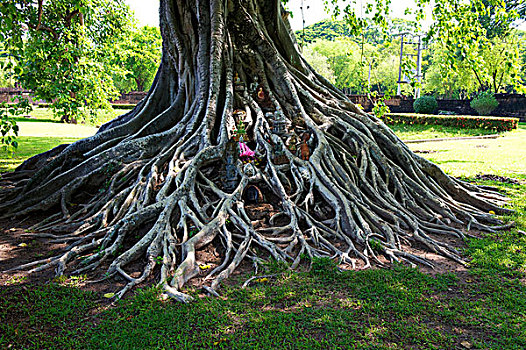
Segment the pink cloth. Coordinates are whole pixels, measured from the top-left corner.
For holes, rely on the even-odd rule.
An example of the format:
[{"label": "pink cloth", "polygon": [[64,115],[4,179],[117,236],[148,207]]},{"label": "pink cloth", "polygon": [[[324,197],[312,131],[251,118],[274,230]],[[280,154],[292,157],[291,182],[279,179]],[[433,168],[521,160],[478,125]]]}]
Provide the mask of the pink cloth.
[{"label": "pink cloth", "polygon": [[250,158],[251,158],[255,156],[255,152],[251,150],[250,149],[245,143],[241,142],[239,142],[240,152],[240,158],[245,158],[243,157]]}]

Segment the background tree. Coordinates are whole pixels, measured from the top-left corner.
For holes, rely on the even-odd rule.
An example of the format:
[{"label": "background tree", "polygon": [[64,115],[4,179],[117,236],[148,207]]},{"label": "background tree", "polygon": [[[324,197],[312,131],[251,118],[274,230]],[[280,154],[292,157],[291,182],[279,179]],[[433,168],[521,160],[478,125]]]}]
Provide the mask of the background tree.
[{"label": "background tree", "polygon": [[[397,261],[434,266],[431,261],[409,249],[409,244],[464,263],[458,250],[443,238],[468,236],[455,225],[493,232],[501,222],[488,212],[505,213],[503,196],[448,176],[437,166],[415,154],[380,120],[361,111],[324,78],[315,72],[299,54],[298,47],[279,0],[162,0],[160,9],[164,56],[149,94],[133,111],[104,125],[94,136],[32,158],[3,178],[0,208],[5,217],[23,217],[45,211],[45,219],[33,228],[58,242],[67,242],[68,247],[57,256],[20,266],[34,272],[53,267],[58,275],[68,272],[110,278],[120,275],[128,282],[115,297],[153,276],[167,295],[185,302],[191,298],[181,290],[190,279],[215,296],[221,283],[246,260],[257,268],[265,259],[276,259],[297,267],[302,261],[320,257],[331,257],[358,269]],[[386,3],[379,2],[378,9],[383,12]]]},{"label": "background tree", "polygon": [[126,32],[131,17],[128,8],[120,1],[98,0],[83,0],[37,1],[16,0],[2,2],[0,23],[3,27],[3,38],[16,61],[15,72],[18,80],[26,89],[31,89],[38,98],[51,102],[55,114],[59,115],[63,121],[72,122],[99,108],[109,107],[109,99],[119,95],[112,82],[112,66],[108,64],[113,56],[117,54],[116,44],[120,39],[120,35]]},{"label": "background tree", "polygon": [[118,48],[114,57],[114,64],[126,70],[114,78],[115,85],[120,92],[127,92],[132,90],[139,91],[144,91],[149,89],[152,83],[161,60],[161,56],[162,40],[159,29],[156,27],[144,26],[134,30],[117,44]]},{"label": "background tree", "polygon": [[468,2],[454,1],[445,2],[442,6],[434,6],[433,15],[436,22],[429,34],[446,50],[445,60],[441,67],[450,67],[440,70],[447,80],[453,71],[456,75],[466,67],[471,68],[480,90],[491,90],[496,93],[502,87],[504,80],[512,83],[515,90],[519,92],[525,91],[519,76],[521,68],[519,64],[520,60],[519,51],[515,46],[518,42],[511,27],[514,22],[524,15],[522,3],[508,2],[497,0],[472,0]]},{"label": "background tree", "polygon": [[[306,46],[305,50],[310,50],[326,58],[326,61],[334,75],[334,82],[335,86],[341,89],[348,88],[354,93],[367,93],[369,90],[383,92],[396,90],[396,84],[398,79],[399,51],[399,40],[388,41],[384,40],[382,44],[358,43],[351,39],[342,37],[334,40],[319,39]],[[315,66],[310,55],[304,56],[307,61]],[[371,75],[369,88],[369,71]]]},{"label": "background tree", "polygon": [[335,84],[336,80],[334,72],[328,62],[328,57],[325,56],[316,51],[309,45],[302,50],[302,55],[306,60],[313,68],[316,71],[332,83]]}]

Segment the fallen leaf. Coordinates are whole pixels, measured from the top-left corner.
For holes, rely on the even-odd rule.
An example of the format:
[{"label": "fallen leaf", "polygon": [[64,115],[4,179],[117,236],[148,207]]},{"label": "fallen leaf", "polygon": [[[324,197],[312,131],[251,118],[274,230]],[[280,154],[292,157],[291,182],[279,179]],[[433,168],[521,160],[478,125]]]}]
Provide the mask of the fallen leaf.
[{"label": "fallen leaf", "polygon": [[462,341],[461,344],[464,347],[468,349],[471,349],[472,348],[472,344],[466,341]]},{"label": "fallen leaf", "polygon": [[268,282],[268,278],[259,278],[261,279],[257,279],[256,282],[261,283],[263,283]]},{"label": "fallen leaf", "polygon": [[28,246],[27,243],[21,243],[17,246],[20,247],[27,247]]},{"label": "fallen leaf", "polygon": [[115,295],[115,293],[107,293],[103,295],[104,298],[108,298],[109,299],[114,297]]}]

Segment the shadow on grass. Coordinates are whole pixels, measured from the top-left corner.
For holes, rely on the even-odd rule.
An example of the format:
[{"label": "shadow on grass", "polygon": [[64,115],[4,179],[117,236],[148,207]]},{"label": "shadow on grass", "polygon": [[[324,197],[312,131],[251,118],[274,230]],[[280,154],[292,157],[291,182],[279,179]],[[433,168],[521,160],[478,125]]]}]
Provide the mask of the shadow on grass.
[{"label": "shadow on grass", "polygon": [[485,163],[482,161],[478,161],[460,160],[440,160],[430,159],[433,163],[438,164],[457,163],[474,163],[472,164]]},{"label": "shadow on grass", "polygon": [[48,119],[46,118],[42,119],[32,118],[18,117],[14,117],[16,118],[12,118],[18,123],[19,122],[44,122],[51,123],[62,124],[62,122],[56,119]]}]

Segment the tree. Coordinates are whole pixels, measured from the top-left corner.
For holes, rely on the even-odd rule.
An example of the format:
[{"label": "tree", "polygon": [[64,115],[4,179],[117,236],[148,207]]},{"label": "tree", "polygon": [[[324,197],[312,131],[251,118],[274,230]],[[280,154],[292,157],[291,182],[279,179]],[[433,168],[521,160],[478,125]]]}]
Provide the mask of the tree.
[{"label": "tree", "polygon": [[437,23],[431,30],[429,36],[433,35],[442,48],[446,49],[445,61],[441,64],[447,69],[442,69],[443,74],[460,73],[466,67],[471,70],[481,90],[490,90],[497,93],[505,79],[511,82],[515,90],[519,92],[525,91],[525,87],[521,84],[520,73],[520,61],[519,50],[514,46],[517,42],[517,37],[511,27],[513,22],[524,16],[524,6],[523,2],[492,0],[473,0],[466,2],[456,1],[447,1],[441,6],[435,6],[433,15]]},{"label": "tree", "polygon": [[119,275],[128,281],[117,297],[154,275],[166,294],[182,302],[191,299],[181,289],[191,279],[214,295],[222,282],[246,260],[257,266],[265,259],[285,260],[293,268],[309,258],[332,257],[359,269],[399,261],[433,266],[430,261],[408,250],[409,242],[464,264],[459,252],[444,240],[444,236],[466,237],[456,225],[492,232],[501,222],[487,212],[506,213],[501,195],[447,176],[439,167],[411,152],[381,120],[364,113],[303,60],[279,0],[183,1],[162,0],[160,8],[164,55],[149,95],[134,110],[104,125],[94,136],[29,159],[13,173],[4,176],[0,208],[5,217],[24,217],[41,211],[47,218],[34,227],[45,236],[70,245],[57,256],[18,267],[35,272],[54,267],[57,274],[93,272],[109,278]]},{"label": "tree", "polygon": [[127,8],[121,1],[99,0],[88,0],[34,1],[17,0],[2,2],[0,23],[3,27],[4,39],[18,63],[15,68],[20,83],[26,88],[31,89],[38,98],[51,102],[55,113],[64,121],[73,122],[96,109],[109,107],[108,99],[119,96],[112,82],[113,66],[109,64],[111,58],[116,52],[115,44],[121,34],[126,32],[130,16]]},{"label": "tree", "polygon": [[[381,44],[357,43],[347,38],[341,38],[334,40],[327,40],[319,39],[305,47],[306,52],[313,52],[326,58],[326,61],[334,75],[334,81],[330,80],[337,87],[341,89],[348,88],[355,93],[365,93],[370,90],[383,92],[395,90],[398,78],[399,48],[399,41],[385,41]],[[321,73],[313,63],[315,58],[314,56],[304,54],[305,59],[320,73]],[[371,85],[369,88],[369,72]]]},{"label": "tree", "polygon": [[133,31],[118,44],[117,55],[114,57],[116,66],[122,67],[125,71],[122,77],[114,78],[116,87],[122,92],[127,92],[132,90],[139,91],[145,91],[151,86],[161,59],[161,51],[162,41],[159,29],[156,27],[145,26]]},{"label": "tree", "polygon": [[522,65],[519,48],[524,47],[525,41],[512,32],[504,38],[495,37],[477,50],[477,65],[473,64],[473,59],[456,59],[453,68],[449,63],[450,48],[445,47],[440,42],[432,46],[431,50],[433,55],[430,67],[426,70],[426,77],[425,90],[451,96],[460,92],[468,95],[478,91],[490,90],[496,93],[508,91],[512,91],[525,84],[518,79]]},{"label": "tree", "polygon": [[328,62],[328,58],[319,53],[308,46],[303,49],[302,54],[306,61],[311,65],[314,70],[324,77],[333,84],[335,83],[334,73],[330,66]]}]

